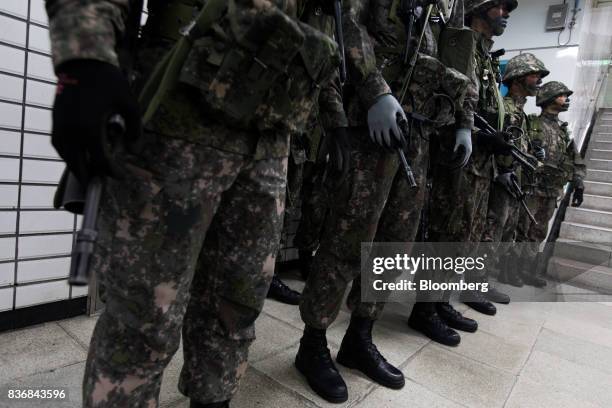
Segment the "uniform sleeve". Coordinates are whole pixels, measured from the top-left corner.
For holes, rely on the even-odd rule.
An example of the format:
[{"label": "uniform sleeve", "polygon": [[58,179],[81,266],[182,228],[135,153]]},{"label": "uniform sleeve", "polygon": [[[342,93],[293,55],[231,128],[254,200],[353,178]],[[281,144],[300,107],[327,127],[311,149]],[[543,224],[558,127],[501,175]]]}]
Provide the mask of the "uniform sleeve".
[{"label": "uniform sleeve", "polygon": [[130,8],[135,4],[136,0],[46,0],[46,8],[49,19],[49,26],[52,49],[53,62],[55,67],[64,62],[75,59],[92,59],[107,62],[115,65],[119,64],[116,49],[117,38],[121,37],[125,31],[126,21]]},{"label": "uniform sleeve", "polygon": [[325,129],[334,129],[340,127],[348,127],[348,120],[344,110],[338,72],[336,72],[335,76],[326,86],[322,88],[319,98],[319,110],[322,124]]},{"label": "uniform sleeve", "polygon": [[360,99],[365,107],[369,108],[380,95],[392,93],[390,88],[377,68],[373,44],[365,25],[365,21],[369,15],[369,0],[348,0],[343,2],[343,25],[345,48],[345,55],[349,81],[355,86]]},{"label": "uniform sleeve", "polygon": [[461,105],[461,109],[457,113],[457,119],[456,124],[457,128],[462,129],[472,129],[474,126],[474,114],[477,107],[478,99],[478,88],[476,84],[471,80],[466,87],[466,92],[465,96]]}]

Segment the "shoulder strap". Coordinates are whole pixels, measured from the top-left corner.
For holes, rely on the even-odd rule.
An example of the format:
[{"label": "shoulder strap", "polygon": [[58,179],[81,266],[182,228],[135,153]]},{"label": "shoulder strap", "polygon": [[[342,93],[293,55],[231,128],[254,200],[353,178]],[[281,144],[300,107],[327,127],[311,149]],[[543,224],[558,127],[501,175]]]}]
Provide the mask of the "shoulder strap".
[{"label": "shoulder strap", "polygon": [[[506,113],[503,98],[500,91],[499,87],[493,78],[494,85],[493,86],[495,94],[498,104],[498,130],[502,130],[505,122],[505,115]],[[489,55],[487,58],[487,68],[492,76],[494,71],[492,64],[492,60]]]},{"label": "shoulder strap", "polygon": [[151,118],[157,109],[162,99],[166,92],[174,87],[179,77],[182,68],[192,47],[192,35],[199,35],[208,31],[212,26],[216,22],[221,18],[227,9],[228,5],[226,0],[208,0],[198,15],[184,30],[181,37],[156,66],[146,82],[139,96],[139,102],[143,115],[143,124],[146,124]]}]

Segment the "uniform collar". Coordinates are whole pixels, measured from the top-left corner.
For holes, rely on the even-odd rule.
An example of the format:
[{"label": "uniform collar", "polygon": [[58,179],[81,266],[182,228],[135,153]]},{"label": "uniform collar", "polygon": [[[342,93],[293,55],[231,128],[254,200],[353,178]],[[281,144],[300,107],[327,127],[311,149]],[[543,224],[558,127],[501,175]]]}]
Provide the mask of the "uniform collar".
[{"label": "uniform collar", "polygon": [[488,54],[492,48],[495,42],[491,39],[486,38],[485,35],[479,32],[476,32],[476,37],[478,41],[478,44],[482,51]]}]

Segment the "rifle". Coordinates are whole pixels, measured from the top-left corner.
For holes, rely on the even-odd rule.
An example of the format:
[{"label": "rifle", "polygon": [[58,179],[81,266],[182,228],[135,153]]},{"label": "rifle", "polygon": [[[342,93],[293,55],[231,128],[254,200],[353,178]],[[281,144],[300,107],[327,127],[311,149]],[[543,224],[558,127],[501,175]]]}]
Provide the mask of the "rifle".
[{"label": "rifle", "polygon": [[[412,37],[412,33],[416,17],[415,12],[417,4],[415,0],[402,0],[402,3],[399,15],[403,21],[406,33],[406,43],[403,55],[403,64],[409,66],[405,77],[404,78],[398,101],[402,105],[410,84],[418,56],[418,52],[421,46],[427,24],[431,15],[433,8],[433,4],[429,4],[425,17],[423,30],[419,37],[415,52],[411,54],[411,49],[410,44]],[[411,188],[418,187],[411,167],[407,160],[403,148],[399,147],[396,149],[405,173],[406,178]],[[399,128],[404,134],[406,138],[410,138],[410,127],[407,121],[402,119],[398,121]]]},{"label": "rifle", "polygon": [[345,54],[344,42],[343,38],[342,15],[341,7],[342,3],[342,0],[334,0],[334,17],[336,32],[336,39],[341,57],[341,62],[339,75],[341,84],[343,86],[347,79],[346,61]]},{"label": "rifle", "polygon": [[[69,277],[68,281],[70,285],[79,286],[86,286],[89,281],[89,272],[91,265],[92,257],[96,244],[98,232],[96,228],[101,196],[104,188],[104,178],[99,175],[93,175],[89,180],[85,188],[74,175],[66,168],[63,174],[54,199],[54,208],[64,207],[67,211],[77,214],[84,214],[81,229],[77,232],[76,241],[71,254],[71,261]],[[117,147],[116,142],[123,140],[125,132],[125,121],[120,115],[113,115],[109,120],[104,139],[107,145],[112,149]]]},{"label": "rifle", "polygon": [[515,196],[529,217],[532,222],[536,225],[538,225],[538,223],[534,216],[529,209],[525,201],[526,194],[522,190],[516,180],[516,176],[512,176],[512,182],[513,192]]},{"label": "rifle", "polygon": [[[536,168],[530,161],[538,162],[536,158],[524,152],[517,147],[509,143],[511,150],[511,154],[516,161],[526,170],[532,173],[536,171]],[[480,133],[488,137],[497,137],[497,130],[492,126],[481,116],[477,114],[474,114],[474,121],[476,126],[480,129]]]}]

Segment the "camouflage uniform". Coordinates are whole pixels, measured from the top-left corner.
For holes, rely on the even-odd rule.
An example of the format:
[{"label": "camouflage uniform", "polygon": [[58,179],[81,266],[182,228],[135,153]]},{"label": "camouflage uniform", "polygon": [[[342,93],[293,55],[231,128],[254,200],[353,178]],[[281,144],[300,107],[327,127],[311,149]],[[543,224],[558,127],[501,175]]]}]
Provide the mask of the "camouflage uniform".
[{"label": "camouflage uniform", "polygon": [[[491,154],[476,143],[473,135],[473,150],[472,155],[466,167],[459,172],[450,172],[445,164],[451,161],[454,142],[448,138],[442,142],[438,159],[434,167],[432,195],[430,212],[436,216],[431,218],[429,229],[430,240],[434,242],[476,242],[480,241],[485,222],[490,184],[493,170]],[[474,33],[477,39],[474,67],[474,71],[469,75],[478,92],[477,111],[492,123],[497,123],[501,101],[490,51],[494,41],[486,39],[481,33]]]},{"label": "camouflage uniform", "polygon": [[[319,98],[318,108],[313,114],[305,133],[300,138],[299,147],[301,151],[295,153],[295,158],[300,157],[301,163],[294,161],[296,172],[295,177],[289,179],[294,181],[293,188],[289,189],[293,195],[290,204],[296,205],[301,201],[299,224],[292,244],[300,250],[312,252],[318,247],[320,236],[328,210],[328,192],[323,183],[326,177],[326,155],[325,135],[326,131],[340,127],[347,127],[348,124],[341,101],[341,92],[338,74],[334,79],[327,88],[323,89]],[[309,13],[306,21],[329,35],[333,35],[335,26],[334,19],[321,13],[320,9],[316,8]],[[296,206],[295,213],[299,212]]]},{"label": "camouflage uniform", "polygon": [[[486,224],[482,239],[485,242],[513,242],[515,235],[521,207],[520,202],[505,188],[498,183],[492,181],[491,185]],[[523,110],[526,102],[526,97],[511,95],[504,97],[505,119],[505,128],[512,127],[522,129],[523,135],[513,143],[523,151],[528,151],[528,138],[527,117]],[[513,80],[527,75],[540,73],[544,78],[549,72],[545,68],[543,63],[532,54],[526,53],[512,58],[508,63],[503,79],[504,83],[509,83]],[[520,186],[522,175],[521,167],[515,162],[511,156],[495,156],[498,173],[515,172]],[[496,252],[497,259],[501,259],[505,254]]]},{"label": "camouflage uniform", "polygon": [[[410,189],[399,165],[397,155],[381,149],[370,141],[365,121],[368,109],[379,96],[399,89],[405,68],[399,62],[404,45],[402,40],[404,31],[403,23],[390,20],[392,2],[384,0],[353,0],[344,2],[344,28],[349,84],[345,92],[344,104],[347,113],[352,147],[349,175],[334,192],[329,215],[321,239],[321,245],[315,256],[308,281],[303,292],[300,308],[302,318],[307,325],[319,329],[326,329],[335,319],[339,311],[344,293],[352,281],[352,288],[347,302],[354,315],[372,320],[377,318],[385,303],[361,303],[360,273],[361,243],[375,240],[381,242],[414,241],[424,198],[424,187],[428,163],[428,139],[412,134],[412,148],[407,152],[419,187]],[[435,34],[428,25],[409,91],[415,101],[414,106],[404,105],[406,111],[416,110],[436,120],[437,126],[454,123],[453,108],[460,113],[461,126],[471,127],[471,115],[463,110],[468,79],[457,71],[449,69],[432,56],[437,55]],[[455,102],[455,106],[436,111],[428,101],[434,92],[445,93]],[[424,124],[423,135],[431,135],[433,124]],[[416,24],[415,37],[422,26]]]},{"label": "camouflage uniform", "polygon": [[[260,2],[237,0],[216,28],[226,33],[225,41],[207,35],[197,38],[181,74],[180,84],[167,94],[145,131],[142,151],[120,158],[128,170],[127,182],[109,179],[100,210],[98,245],[93,267],[103,287],[106,307],[96,324],[89,351],[84,381],[84,406],[109,407],[157,407],[163,371],[178,348],[182,329],[185,359],[178,388],[192,399],[204,403],[231,399],[247,366],[248,347],[254,339],[253,324],[261,310],[273,272],[284,209],[289,134],[300,130],[316,100],[318,88],[337,62],[336,47],[332,40],[321,35],[321,48],[331,51],[328,60],[311,54],[315,49],[302,47],[293,67],[294,85],[302,97],[281,105],[265,102],[259,105],[252,123],[229,125],[223,109],[209,114],[209,96],[223,104],[250,85],[225,83],[215,76],[226,52],[257,38],[238,35],[242,25],[273,14],[286,22],[296,21],[296,2]],[[118,65],[115,43],[125,29],[126,17],[135,0],[60,0],[47,3],[55,66],[72,59],[95,59]],[[159,31],[170,1],[150,1],[145,45],[138,50],[142,71],[149,71],[174,42]],[[309,62],[330,70],[310,70]],[[181,4],[194,7],[198,2],[185,0]],[[288,79],[281,76],[277,81],[282,87]]]},{"label": "camouflage uniform", "polygon": [[[473,133],[472,140],[473,151],[468,163],[461,171],[449,171],[445,164],[451,162],[453,145],[448,139],[442,141],[438,158],[433,170],[433,179],[430,212],[434,216],[430,217],[429,239],[434,242],[454,242],[471,243],[481,241],[486,222],[490,189],[494,168],[494,159],[488,149],[479,144]],[[494,42],[481,33],[472,31],[475,47],[473,60],[465,69],[477,91],[477,104],[476,111],[500,131],[505,119],[505,115],[502,97],[498,86],[499,74],[499,64],[490,54]],[[505,1],[510,11],[518,7],[518,2],[511,0],[466,0],[465,5],[465,13],[468,20],[477,12]],[[479,272],[465,275],[468,280],[479,281],[483,278]],[[456,252],[464,257],[469,251],[459,245]],[[454,275],[449,275],[447,279],[453,279]],[[447,299],[449,294],[444,295]]]},{"label": "camouflage uniform", "polygon": [[[577,189],[584,189],[583,180],[586,174],[586,167],[581,156],[571,138],[566,123],[560,121],[558,116],[543,111],[539,116],[529,115],[529,135],[531,142],[540,141],[546,153],[545,165],[538,168],[533,179],[524,179],[523,188],[527,194],[527,204],[537,221],[537,225],[532,222],[524,211],[521,211],[516,240],[518,242],[532,242],[533,245],[525,246],[523,251],[524,258],[533,260],[537,254],[539,245],[547,236],[549,222],[555,211],[557,200],[563,193],[563,188],[568,181],[572,182]],[[560,82],[551,81],[543,85],[538,94],[536,105],[543,107],[556,97],[564,94],[569,96],[572,92]]]}]

